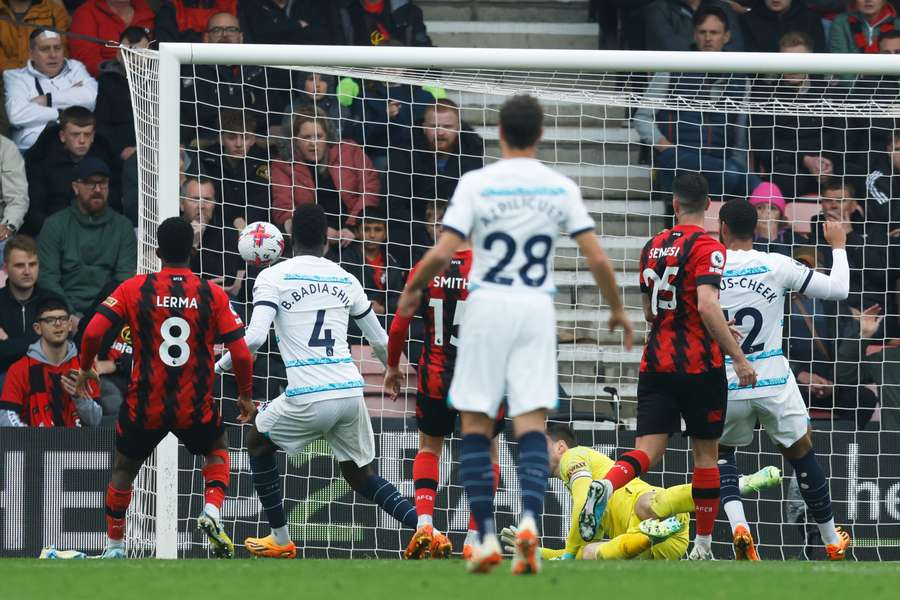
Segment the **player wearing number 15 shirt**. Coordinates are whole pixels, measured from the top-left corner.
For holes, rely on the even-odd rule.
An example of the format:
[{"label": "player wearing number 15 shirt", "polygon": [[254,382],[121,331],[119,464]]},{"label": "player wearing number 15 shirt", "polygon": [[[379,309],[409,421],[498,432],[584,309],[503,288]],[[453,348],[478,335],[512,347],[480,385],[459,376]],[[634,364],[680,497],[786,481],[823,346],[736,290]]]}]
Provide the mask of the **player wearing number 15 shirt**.
[{"label": "player wearing number 15 shirt", "polygon": [[[214,555],[231,558],[234,549],[220,522],[219,513],[229,481],[230,461],[218,406],[212,395],[214,380],[214,344],[224,343],[235,358],[235,368],[241,403],[249,403],[252,385],[252,361],[245,341],[243,323],[232,309],[225,290],[193,274],[188,267],[193,247],[193,229],[185,219],[174,217],[164,221],[157,229],[158,254],[164,266],[159,272],[139,275],[125,281],[101,304],[85,330],[81,351],[81,365],[93,365],[106,331],[127,324],[131,327],[134,356],[132,375],[125,401],[120,410],[115,439],[116,454],[106,498],[108,541],[103,557],[118,558],[124,555],[125,514],[131,499],[131,486],[142,464],[168,432],[173,432],[191,453],[204,456],[205,507],[198,520],[198,528],[207,533]],[[82,370],[78,382],[85,382],[91,375]]]}]

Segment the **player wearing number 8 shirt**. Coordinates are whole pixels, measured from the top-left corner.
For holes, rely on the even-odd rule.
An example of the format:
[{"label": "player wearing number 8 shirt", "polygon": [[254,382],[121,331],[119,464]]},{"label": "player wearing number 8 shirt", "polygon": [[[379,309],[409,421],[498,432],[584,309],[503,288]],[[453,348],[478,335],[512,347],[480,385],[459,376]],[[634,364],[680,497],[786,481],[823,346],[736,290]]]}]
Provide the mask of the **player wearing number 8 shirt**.
[{"label": "player wearing number 8 shirt", "polygon": [[490,450],[494,421],[505,394],[519,448],[519,476],[522,493],[522,508],[512,569],[515,574],[537,573],[541,566],[536,523],[540,521],[549,468],[548,448],[544,432],[546,411],[557,406],[556,322],[552,295],[555,290],[552,270],[553,250],[561,231],[574,237],[611,310],[610,327],[622,326],[626,347],[631,344],[631,325],[618,294],[614,274],[594,232],[595,223],[587,211],[577,185],[535,159],[542,132],[543,107],[531,96],[521,95],[506,100],[499,113],[499,135],[503,160],[465,175],[460,180],[442,223],[443,231],[435,246],[423,257],[400,299],[398,313],[412,317],[421,303],[422,291],[434,276],[446,268],[455,252],[468,240],[474,251],[465,316],[460,325],[458,353],[447,402],[461,413],[463,438],[460,473],[481,538],[466,567],[473,572],[489,572],[500,562],[502,552],[496,534],[493,513],[494,494]]},{"label": "player wearing number 8 shirt", "polygon": [[[165,220],[157,229],[158,255],[164,266],[159,272],[136,276],[124,282],[101,304],[85,330],[81,351],[81,365],[92,365],[107,331],[127,323],[132,331],[134,362],[131,380],[116,428],[114,465],[106,497],[108,541],[103,558],[124,558],[125,515],[130,502],[133,482],[142,464],[168,432],[173,432],[192,453],[204,456],[205,506],[198,520],[198,528],[206,532],[215,556],[230,558],[235,550],[220,522],[219,513],[229,481],[230,465],[225,434],[216,402],[212,396],[214,377],[214,344],[224,343],[235,358],[240,402],[249,403],[252,385],[252,362],[244,337],[244,328],[223,289],[195,275],[188,266],[193,246],[193,229],[186,220],[176,217]],[[92,376],[89,371],[81,371],[78,385],[82,385]]]},{"label": "player wearing number 8 shirt", "polygon": [[730,332],[719,303],[719,287],[726,261],[726,247],[706,233],[703,225],[704,215],[709,203],[707,182],[700,173],[686,172],[676,176],[673,188],[673,205],[678,225],[656,235],[645,246],[641,254],[639,277],[645,314],[650,330],[639,373],[636,449],[621,456],[603,480],[592,481],[579,521],[582,536],[587,542],[596,536],[605,509],[614,491],[645,472],[663,456],[670,434],[679,432],[684,419],[694,457],[694,468],[691,482],[696,516],[697,542],[691,558],[711,558],[711,535],[719,505],[719,474],[717,466],[717,441],[721,434],[726,411],[727,389],[722,350],[731,356],[741,383],[750,387],[755,383],[756,374]]}]

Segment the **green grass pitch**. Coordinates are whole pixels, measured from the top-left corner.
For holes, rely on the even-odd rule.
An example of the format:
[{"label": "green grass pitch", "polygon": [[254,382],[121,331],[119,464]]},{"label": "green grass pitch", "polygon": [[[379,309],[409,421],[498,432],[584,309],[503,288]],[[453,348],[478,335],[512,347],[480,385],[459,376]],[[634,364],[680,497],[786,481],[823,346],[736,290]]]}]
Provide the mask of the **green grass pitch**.
[{"label": "green grass pitch", "polygon": [[883,563],[764,562],[756,564],[728,561],[706,562],[548,562],[538,577],[513,577],[508,572],[509,560],[490,575],[468,575],[461,560],[409,562],[397,560],[244,560],[224,561],[202,560],[158,561],[39,561],[35,559],[0,559],[0,596],[3,600],[40,599],[80,600],[133,599],[197,600],[256,599],[324,600],[334,598],[353,600],[427,598],[470,600],[542,599],[571,600],[581,599],[668,600],[826,599],[869,600],[900,598],[900,566]]}]

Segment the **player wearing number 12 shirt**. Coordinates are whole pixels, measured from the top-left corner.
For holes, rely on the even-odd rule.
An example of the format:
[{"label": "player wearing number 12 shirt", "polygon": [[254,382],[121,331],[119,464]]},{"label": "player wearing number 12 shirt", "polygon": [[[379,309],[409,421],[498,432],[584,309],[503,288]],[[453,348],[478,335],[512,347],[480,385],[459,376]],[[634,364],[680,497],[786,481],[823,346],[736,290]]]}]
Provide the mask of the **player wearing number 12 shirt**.
[{"label": "player wearing number 12 shirt", "polygon": [[499,135],[503,160],[462,176],[442,222],[443,231],[435,246],[423,257],[401,296],[397,313],[410,317],[419,309],[423,291],[434,276],[446,269],[456,251],[468,240],[473,249],[466,313],[460,324],[458,354],[448,397],[449,404],[461,413],[463,434],[460,473],[481,538],[466,566],[472,572],[485,573],[499,565],[502,552],[496,534],[493,510],[494,494],[490,450],[494,421],[505,396],[519,446],[519,477],[523,501],[512,568],[514,574],[535,574],[541,569],[537,525],[540,521],[550,461],[544,432],[546,412],[557,406],[556,320],[552,295],[555,290],[552,268],[553,254],[560,232],[574,237],[611,310],[610,327],[623,327],[626,347],[631,344],[631,326],[615,284],[615,276],[594,232],[595,224],[584,205],[578,185],[535,159],[542,132],[543,109],[534,97],[519,95],[506,100],[499,113]]},{"label": "player wearing number 12 shirt", "polygon": [[[244,338],[244,327],[223,289],[195,275],[188,266],[193,246],[193,229],[186,220],[176,217],[162,221],[157,230],[158,254],[163,266],[159,272],[139,275],[125,281],[101,304],[85,330],[81,350],[81,365],[92,365],[108,330],[130,324],[134,354],[132,375],[125,401],[120,410],[115,437],[116,452],[110,482],[106,493],[107,545],[102,558],[124,558],[125,515],[131,499],[132,484],[142,464],[168,432],[173,432],[192,454],[204,456],[205,507],[198,519],[198,528],[207,534],[214,555],[225,558],[233,557],[234,547],[221,525],[219,512],[229,483],[230,464],[225,434],[216,402],[212,396],[214,377],[214,344],[224,343],[235,358],[240,403],[251,403],[252,360]],[[92,375],[83,370],[78,376],[82,386]]]},{"label": "player wearing number 12 shirt", "polygon": [[757,378],[755,372],[730,332],[719,302],[719,287],[726,261],[726,247],[706,233],[703,222],[709,202],[707,181],[700,173],[686,172],[676,177],[673,188],[673,205],[678,225],[658,234],[647,243],[641,254],[640,279],[645,317],[651,326],[639,373],[636,449],[620,457],[604,479],[592,481],[579,521],[582,538],[588,542],[596,535],[604,512],[613,492],[645,472],[663,456],[670,435],[679,432],[684,419],[694,455],[694,467],[691,485],[695,507],[697,536],[692,558],[711,558],[711,535],[719,505],[719,472],[717,466],[717,443],[723,429],[727,402],[727,386],[722,349],[731,357],[742,385],[752,386]]}]

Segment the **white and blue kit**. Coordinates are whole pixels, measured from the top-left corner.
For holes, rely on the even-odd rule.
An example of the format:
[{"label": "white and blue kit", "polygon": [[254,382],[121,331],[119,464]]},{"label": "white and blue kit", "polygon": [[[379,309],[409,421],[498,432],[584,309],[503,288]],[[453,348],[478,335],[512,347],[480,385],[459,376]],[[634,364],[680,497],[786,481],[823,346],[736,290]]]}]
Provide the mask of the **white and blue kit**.
[{"label": "white and blue kit", "polygon": [[[374,436],[363,396],[364,381],[352,358],[347,341],[348,319],[354,318],[379,359],[385,363],[387,335],[374,314],[360,282],[337,264],[323,257],[299,256],[281,262],[262,271],[257,278],[253,291],[254,309],[246,335],[247,345],[253,353],[266,341],[270,327],[274,321],[277,343],[285,365],[288,383],[284,393],[261,408],[256,420],[257,429],[288,453],[298,453],[309,443],[321,437],[327,440],[338,462],[352,461],[362,468],[374,459]],[[230,356],[226,354],[216,366],[220,372],[231,368]]]},{"label": "white and blue kit", "polygon": [[514,417],[540,408],[553,409],[557,404],[556,322],[552,296],[555,291],[552,268],[555,245],[561,232],[573,235],[594,230],[595,224],[584,205],[579,188],[573,181],[531,158],[513,158],[499,161],[482,169],[467,173],[461,178],[442,222],[443,228],[470,240],[473,250],[466,313],[460,325],[460,343],[448,400],[456,410],[483,413],[494,418],[506,393],[508,397],[509,416]]},{"label": "white and blue kit", "polygon": [[849,270],[846,253],[843,249],[833,250],[833,266],[830,275],[825,275],[783,255],[752,250],[736,250],[728,249],[724,273],[720,285],[720,303],[728,320],[733,320],[742,335],[741,349],[756,371],[757,377],[756,387],[740,386],[730,357],[725,358],[728,383],[728,403],[726,421],[720,443],[725,446],[739,447],[751,443],[757,418],[774,442],[788,448],[806,433],[808,424],[807,411],[793,374],[782,349],[785,296],[793,289],[809,297],[831,300],[846,299],[849,289]]}]

